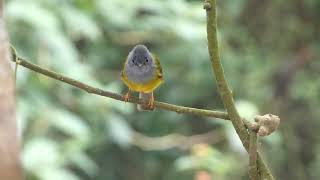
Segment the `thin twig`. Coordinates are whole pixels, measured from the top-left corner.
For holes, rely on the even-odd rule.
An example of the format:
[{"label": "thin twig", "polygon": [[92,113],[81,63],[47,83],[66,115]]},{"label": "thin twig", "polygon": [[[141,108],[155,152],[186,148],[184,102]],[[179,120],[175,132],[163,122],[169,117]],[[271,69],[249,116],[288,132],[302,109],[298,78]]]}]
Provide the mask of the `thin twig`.
[{"label": "thin twig", "polygon": [[[247,151],[249,150],[249,135],[244,123],[241,118],[235,106],[233,96],[225,77],[223,68],[221,63],[218,43],[217,32],[217,15],[216,0],[206,0],[204,6],[206,10],[207,14],[207,30],[208,48],[213,71],[215,76],[216,82],[221,97],[224,104],[224,106],[228,113],[234,127],[243,144]],[[258,165],[260,174],[263,179],[273,180],[274,179],[270,171],[267,166],[261,158],[258,153]]]},{"label": "thin twig", "polygon": [[257,133],[255,131],[251,130],[250,131],[250,137],[249,154],[249,176],[251,180],[257,180],[258,178],[257,160]]},{"label": "thin twig", "polygon": [[[12,60],[22,66],[39,73],[52,78],[63,82],[85,91],[89,93],[107,97],[117,100],[121,101],[125,101],[123,95],[107,91],[97,88],[91,86],[81,82],[68,77],[64,76],[60,74],[41,67],[27,61],[17,56],[15,51],[12,47]],[[155,106],[162,109],[175,112],[181,114],[188,114],[193,115],[210,117],[223,119],[228,120],[229,120],[228,114],[224,112],[201,109],[181,106],[156,101]],[[129,102],[138,104],[142,104],[145,103],[145,102],[137,98],[131,97],[133,98],[130,98]]]}]

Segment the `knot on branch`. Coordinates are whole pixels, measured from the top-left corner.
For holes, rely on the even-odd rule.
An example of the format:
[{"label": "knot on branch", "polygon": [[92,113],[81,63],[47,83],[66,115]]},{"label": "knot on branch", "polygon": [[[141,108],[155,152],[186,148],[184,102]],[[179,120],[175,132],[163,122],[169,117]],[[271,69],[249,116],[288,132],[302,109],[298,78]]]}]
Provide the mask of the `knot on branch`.
[{"label": "knot on branch", "polygon": [[210,0],[205,0],[203,7],[204,9],[209,10],[212,8],[211,3],[210,5]]},{"label": "knot on branch", "polygon": [[18,60],[17,55],[15,48],[12,46],[10,46],[11,58],[11,59],[13,62],[17,62],[17,58]]},{"label": "knot on branch", "polygon": [[280,123],[280,119],[278,116],[271,114],[267,114],[262,116],[261,115],[257,115],[255,118],[255,122],[250,124],[249,127],[249,129],[256,131],[259,136],[267,136],[274,132],[278,127]]}]

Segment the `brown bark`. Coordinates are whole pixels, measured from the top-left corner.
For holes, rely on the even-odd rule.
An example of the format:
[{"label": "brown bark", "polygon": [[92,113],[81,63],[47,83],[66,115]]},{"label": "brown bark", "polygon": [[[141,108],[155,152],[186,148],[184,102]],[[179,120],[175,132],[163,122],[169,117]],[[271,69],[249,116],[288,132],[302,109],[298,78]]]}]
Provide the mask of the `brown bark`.
[{"label": "brown bark", "polygon": [[8,37],[5,29],[5,25],[3,15],[3,2],[4,1],[0,0],[0,180],[18,180],[22,179],[22,173],[20,164],[19,151],[19,142],[18,138],[16,125],[15,106],[15,89],[14,80],[12,74],[12,70],[9,63],[10,57],[8,46]]}]

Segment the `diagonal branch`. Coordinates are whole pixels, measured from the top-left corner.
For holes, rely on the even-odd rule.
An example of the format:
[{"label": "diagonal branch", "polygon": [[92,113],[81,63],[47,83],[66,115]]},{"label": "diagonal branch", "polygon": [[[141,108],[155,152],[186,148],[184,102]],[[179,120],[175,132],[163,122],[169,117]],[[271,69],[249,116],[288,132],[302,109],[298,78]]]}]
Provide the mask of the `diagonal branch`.
[{"label": "diagonal branch", "polygon": [[[12,61],[16,62],[16,63],[29,69],[39,73],[70,85],[83,90],[89,93],[107,97],[120,101],[124,101],[123,95],[107,91],[97,88],[91,86],[60,74],[41,67],[31,63],[17,56],[15,49],[11,46],[12,56]],[[181,114],[188,114],[193,115],[210,117],[224,119],[229,121],[229,115],[225,112],[208,110],[188,107],[180,106],[156,101],[155,106],[162,109],[175,112]],[[129,102],[132,103],[141,104],[146,103],[141,100],[137,98],[130,98]]]},{"label": "diagonal branch", "polygon": [[[243,144],[247,151],[249,150],[249,135],[244,123],[241,118],[235,106],[235,105],[232,93],[226,80],[220,58],[218,42],[217,33],[217,15],[216,0],[206,0],[204,6],[206,10],[207,16],[207,30],[208,48],[212,67],[218,87],[219,92],[223,102],[224,106],[228,113],[234,127]],[[261,158],[258,153],[258,165],[260,174],[262,179],[274,180],[274,179],[267,166]]]},{"label": "diagonal branch", "polygon": [[257,160],[257,132],[253,131],[254,130],[249,130],[250,132],[250,137],[249,154],[249,176],[251,180],[257,180],[258,178]]}]

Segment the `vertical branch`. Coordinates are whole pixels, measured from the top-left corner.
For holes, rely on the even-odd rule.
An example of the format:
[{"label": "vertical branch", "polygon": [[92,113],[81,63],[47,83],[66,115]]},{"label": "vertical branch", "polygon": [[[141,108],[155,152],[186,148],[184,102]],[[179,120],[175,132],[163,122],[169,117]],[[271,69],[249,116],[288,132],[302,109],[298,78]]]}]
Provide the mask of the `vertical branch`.
[{"label": "vertical branch", "polygon": [[257,180],[258,178],[257,160],[257,133],[252,130],[250,130],[250,137],[249,154],[249,175],[251,180]]},{"label": "vertical branch", "polygon": [[15,91],[14,80],[12,74],[12,70],[9,63],[10,62],[8,44],[8,39],[7,34],[5,30],[5,25],[3,17],[3,2],[4,1],[0,0],[0,160],[0,179],[7,180],[22,180],[22,172],[19,159],[19,142],[17,133],[15,111]]},{"label": "vertical branch", "polygon": [[209,0],[205,2],[207,7],[205,7],[207,11],[207,30],[208,48],[211,62],[213,71],[215,76],[218,87],[219,92],[224,104],[225,109],[226,109],[233,124],[238,134],[243,142],[245,147],[248,148],[249,142],[248,143],[249,138],[248,133],[243,122],[240,117],[236,109],[230,88],[229,87],[224,74],[224,71],[221,64],[217,34],[217,17],[216,4],[216,0]]},{"label": "vertical branch", "polygon": [[[212,67],[220,95],[222,99],[224,106],[228,113],[234,127],[244,146],[247,151],[249,150],[249,135],[247,130],[235,106],[232,93],[226,80],[220,58],[217,34],[217,15],[216,0],[205,0],[204,8],[206,9],[207,17],[207,30],[208,48]],[[272,180],[274,179],[268,168],[261,158],[258,153],[258,166],[260,175],[262,179],[267,179]]]}]

